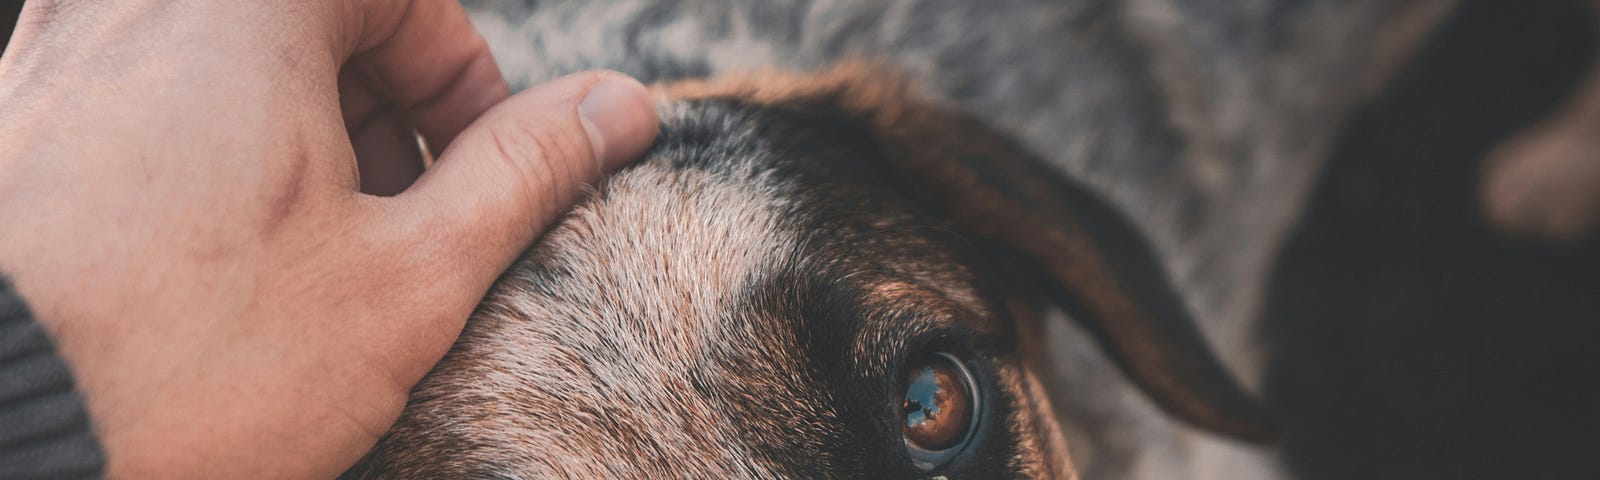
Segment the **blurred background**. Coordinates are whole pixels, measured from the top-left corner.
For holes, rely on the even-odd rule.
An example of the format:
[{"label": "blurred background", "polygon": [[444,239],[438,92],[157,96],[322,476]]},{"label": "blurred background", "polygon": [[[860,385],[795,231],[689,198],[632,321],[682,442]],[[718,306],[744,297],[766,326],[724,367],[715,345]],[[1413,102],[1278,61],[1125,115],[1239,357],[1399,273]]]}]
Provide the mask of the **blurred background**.
[{"label": "blurred background", "polygon": [[1483,220],[1477,197],[1484,155],[1516,131],[1551,113],[1568,96],[1594,60],[1596,27],[1585,2],[1465,0],[1384,94],[1349,121],[1306,214],[1277,262],[1265,315],[1272,350],[1266,392],[1285,429],[1285,452],[1293,468],[1307,478],[1600,478],[1600,466],[1590,457],[1600,442],[1600,254],[1596,239],[1565,246],[1499,237]]},{"label": "blurred background", "polygon": [[[1283,428],[1281,449],[1295,476],[1308,479],[1529,478],[1600,478],[1600,466],[1589,457],[1600,443],[1600,243],[1594,238],[1566,243],[1506,238],[1484,222],[1478,198],[1484,156],[1513,133],[1550,114],[1566,100],[1594,60],[1597,32],[1588,3],[1576,0],[1464,0],[1382,95],[1349,120],[1303,217],[1277,261],[1266,306],[1266,338],[1271,354],[1265,393]],[[9,39],[21,1],[0,0],[0,46]]]},{"label": "blurred background", "polygon": [[0,55],[3,55],[3,49],[4,45],[8,44],[23,2],[19,0],[7,0],[0,3],[0,23]]}]

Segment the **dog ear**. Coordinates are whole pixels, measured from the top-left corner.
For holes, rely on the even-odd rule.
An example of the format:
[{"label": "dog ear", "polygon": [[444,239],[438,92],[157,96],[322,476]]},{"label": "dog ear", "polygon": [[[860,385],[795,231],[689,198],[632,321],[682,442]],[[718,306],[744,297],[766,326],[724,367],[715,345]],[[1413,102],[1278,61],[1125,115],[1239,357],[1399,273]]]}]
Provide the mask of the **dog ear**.
[{"label": "dog ear", "polygon": [[1210,350],[1148,244],[1126,220],[1103,199],[1065,179],[1006,136],[973,119],[916,99],[908,81],[867,64],[851,64],[812,74],[757,72],[675,84],[658,90],[665,97],[680,99],[726,98],[750,103],[799,108],[827,108],[844,112],[872,128],[897,172],[910,180],[917,192],[950,216],[972,236],[1020,255],[1028,269],[1039,275],[1057,301],[1090,331],[1126,374],[1163,409],[1195,425],[1249,441],[1270,441],[1273,431],[1262,406],[1230,376]]}]

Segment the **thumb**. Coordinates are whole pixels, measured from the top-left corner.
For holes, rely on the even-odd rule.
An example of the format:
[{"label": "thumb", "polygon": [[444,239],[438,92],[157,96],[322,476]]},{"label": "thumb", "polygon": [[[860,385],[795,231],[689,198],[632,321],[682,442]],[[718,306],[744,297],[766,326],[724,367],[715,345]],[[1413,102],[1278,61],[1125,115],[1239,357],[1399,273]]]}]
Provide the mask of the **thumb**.
[{"label": "thumb", "polygon": [[472,281],[485,289],[537,236],[579,199],[585,185],[598,181],[603,174],[636,159],[652,143],[659,125],[652,100],[640,82],[617,72],[595,71],[571,75],[528,89],[495,106],[461,132],[419,180],[394,200],[405,203],[401,208],[434,220],[426,223],[450,230],[428,235],[428,239],[448,244],[432,246],[449,253],[440,257],[463,263],[445,268],[465,268]]}]

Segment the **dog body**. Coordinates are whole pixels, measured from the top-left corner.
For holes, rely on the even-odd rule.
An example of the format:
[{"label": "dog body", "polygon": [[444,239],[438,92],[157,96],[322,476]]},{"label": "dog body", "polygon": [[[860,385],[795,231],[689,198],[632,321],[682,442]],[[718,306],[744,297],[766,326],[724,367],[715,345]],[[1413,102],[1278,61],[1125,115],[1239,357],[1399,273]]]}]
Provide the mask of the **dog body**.
[{"label": "dog body", "polygon": [[[1182,389],[1138,371],[1148,363],[1114,328],[1077,328],[1064,317],[1118,317],[1123,297],[1161,303],[1164,289],[1129,273],[1110,294],[1095,289],[1099,256],[1111,272],[1156,271],[1170,277],[1176,307],[1150,307],[1150,317],[1187,309],[1233,375],[1252,386],[1262,370],[1253,339],[1254,314],[1269,260],[1300,204],[1338,122],[1358,99],[1374,90],[1450,4],[1448,0],[1330,2],[1026,1],[819,1],[758,2],[596,0],[563,2],[475,2],[468,6],[514,88],[588,68],[614,68],[658,84],[755,70],[824,71],[852,58],[876,61],[885,73],[863,68],[822,80],[758,75],[739,82],[664,88],[662,139],[644,161],[609,180],[502,278],[446,360],[418,388],[401,422],[349,477],[729,477],[912,476],[894,423],[901,365],[930,352],[950,354],[972,370],[984,406],[961,456],[923,474],[1097,478],[1272,478],[1279,475],[1270,451],[1201,433],[1166,416],[1140,390]],[[991,128],[1037,158],[1041,170],[967,162],[993,152],[974,125]],[[1046,247],[1012,246],[1028,241],[982,219],[986,214],[1019,224],[1057,218],[1082,229],[1041,227]],[[965,181],[1025,192],[1021,199],[977,193],[970,208],[935,186]],[[1109,202],[1074,197],[1059,201],[1028,182],[1035,177],[1061,177]],[[928,118],[910,103],[936,105],[970,119],[911,128],[896,120]],[[997,205],[1089,213],[1011,217]],[[1084,245],[1092,252],[1055,261],[1037,252]],[[1005,266],[1017,257],[1046,264],[1044,274]],[[940,163],[880,159],[946,157],[959,164],[946,176]],[[1127,216],[1129,236],[1107,214]],[[887,93],[858,87],[888,81]],[[1034,286],[1039,275],[1063,291]],[[1208,427],[1229,432],[1226,415]],[[1147,243],[1151,254],[1118,245]],[[897,74],[918,93],[903,93]]]}]

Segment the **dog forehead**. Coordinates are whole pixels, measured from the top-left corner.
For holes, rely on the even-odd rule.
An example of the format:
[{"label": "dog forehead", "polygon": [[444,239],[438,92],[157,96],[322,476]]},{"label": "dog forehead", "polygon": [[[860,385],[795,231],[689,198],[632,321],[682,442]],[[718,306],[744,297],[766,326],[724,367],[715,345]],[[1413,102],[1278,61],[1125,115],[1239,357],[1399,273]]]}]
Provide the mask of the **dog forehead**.
[{"label": "dog forehead", "polygon": [[594,200],[579,207],[545,238],[532,256],[539,277],[527,279],[539,285],[541,295],[508,295],[520,310],[556,317],[601,317],[589,326],[640,340],[653,347],[667,349],[658,353],[666,361],[689,359],[707,335],[714,335],[753,280],[778,268],[793,255],[799,239],[781,227],[771,206],[777,200],[756,184],[740,182],[723,172],[681,168],[654,161],[641,164],[611,179]]},{"label": "dog forehead", "polygon": [[[516,268],[489,299],[471,334],[462,339],[459,358],[476,364],[500,385],[483,392],[517,408],[517,428],[485,430],[540,438],[507,439],[509,445],[539,445],[567,451],[542,453],[538,460],[557,471],[580,471],[605,476],[660,469],[659,473],[752,476],[770,476],[737,424],[748,419],[730,419],[730,396],[719,390],[721,363],[730,358],[751,364],[744,367],[778,375],[794,361],[773,355],[795,351],[778,328],[752,332],[742,328],[752,314],[743,300],[751,285],[789,259],[797,246],[795,235],[782,231],[770,206],[775,201],[759,184],[733,181],[728,172],[677,168],[664,161],[648,161],[613,177],[599,194],[569,214],[529,257],[530,268]],[[764,386],[791,390],[793,396],[808,396],[803,382]]]}]

